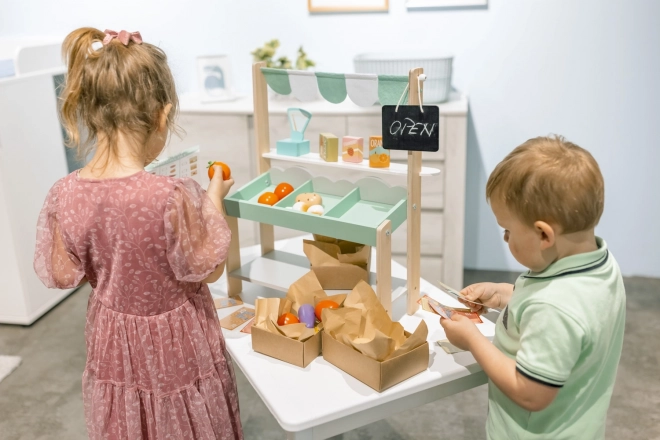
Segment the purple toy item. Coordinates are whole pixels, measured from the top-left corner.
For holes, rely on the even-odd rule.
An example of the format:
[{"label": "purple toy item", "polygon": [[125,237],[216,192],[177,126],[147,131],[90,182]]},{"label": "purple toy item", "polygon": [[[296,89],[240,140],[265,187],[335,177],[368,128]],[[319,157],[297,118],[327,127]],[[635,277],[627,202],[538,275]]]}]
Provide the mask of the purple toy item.
[{"label": "purple toy item", "polygon": [[305,304],[299,307],[298,313],[298,317],[301,323],[305,323],[307,328],[313,328],[315,324],[315,316],[314,307],[309,304]]}]

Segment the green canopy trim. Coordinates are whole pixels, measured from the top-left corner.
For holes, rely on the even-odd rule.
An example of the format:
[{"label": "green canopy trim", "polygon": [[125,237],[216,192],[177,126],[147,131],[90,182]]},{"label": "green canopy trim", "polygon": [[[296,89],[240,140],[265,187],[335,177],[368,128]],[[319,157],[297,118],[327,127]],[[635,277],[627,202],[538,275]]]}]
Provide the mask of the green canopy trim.
[{"label": "green canopy trim", "polygon": [[267,68],[261,68],[266,80],[271,89],[278,94],[287,95],[292,94],[303,102],[315,100],[322,97],[329,102],[338,104],[344,101],[347,96],[356,104],[360,106],[371,106],[379,103],[383,105],[395,105],[400,99],[403,104],[407,103],[405,96],[401,99],[408,83],[408,76],[379,75],[369,74],[344,74],[301,71]]}]

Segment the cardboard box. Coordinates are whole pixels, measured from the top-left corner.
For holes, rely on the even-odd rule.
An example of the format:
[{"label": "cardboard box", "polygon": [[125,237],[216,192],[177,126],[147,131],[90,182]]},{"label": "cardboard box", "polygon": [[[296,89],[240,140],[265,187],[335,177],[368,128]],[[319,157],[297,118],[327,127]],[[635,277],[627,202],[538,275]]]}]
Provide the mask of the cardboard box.
[{"label": "cardboard box", "polygon": [[361,163],[363,162],[364,155],[363,150],[363,137],[344,136],[342,139],[342,159],[344,162]]},{"label": "cardboard box", "polygon": [[287,312],[296,314],[300,306],[304,304],[309,304],[314,306],[319,302],[326,299],[334,301],[341,306],[347,296],[343,294],[328,296],[320,284],[314,273],[310,271],[291,285],[285,298],[260,298],[256,300],[254,324],[251,329],[253,350],[294,365],[304,368],[321,353],[321,343],[322,324],[316,324],[319,331],[315,333],[315,329],[307,329],[304,323],[281,326],[277,325],[278,317]]},{"label": "cardboard box", "polygon": [[338,162],[338,137],[332,134],[328,133],[321,133],[319,141],[319,154],[322,159],[328,162]]},{"label": "cardboard box", "polygon": [[311,269],[318,279],[323,289],[328,290],[351,290],[361,281],[369,282],[371,247],[361,244],[315,236],[316,240],[304,240],[304,251],[310,262]]},{"label": "cardboard box", "polygon": [[252,338],[252,346],[254,351],[267,355],[291,364],[304,368],[313,360],[321,354],[322,332],[317,333],[314,336],[303,342],[285,337],[285,336],[272,333],[253,326],[251,330]]},{"label": "cardboard box", "polygon": [[[429,350],[428,343],[423,344],[413,350],[399,356],[380,362],[366,356],[352,348],[339,342],[324,332],[322,339],[323,349],[323,358],[332,364],[379,392],[383,391],[427,369],[429,362]],[[410,333],[406,332],[406,336],[410,337]]]}]

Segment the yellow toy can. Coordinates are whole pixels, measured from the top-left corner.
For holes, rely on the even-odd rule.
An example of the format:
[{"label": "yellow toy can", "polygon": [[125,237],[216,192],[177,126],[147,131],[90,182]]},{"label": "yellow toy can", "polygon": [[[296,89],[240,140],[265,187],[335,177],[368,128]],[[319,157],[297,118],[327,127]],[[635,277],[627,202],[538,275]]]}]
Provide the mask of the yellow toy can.
[{"label": "yellow toy can", "polygon": [[388,168],[390,165],[390,154],[389,150],[384,149],[382,145],[382,136],[371,136],[369,139],[369,166],[375,168]]}]

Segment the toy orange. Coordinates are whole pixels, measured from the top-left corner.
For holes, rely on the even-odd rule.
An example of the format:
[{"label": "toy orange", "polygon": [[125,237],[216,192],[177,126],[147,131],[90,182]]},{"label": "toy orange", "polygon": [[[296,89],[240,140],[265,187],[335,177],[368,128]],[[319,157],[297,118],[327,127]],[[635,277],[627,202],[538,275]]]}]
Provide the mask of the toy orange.
[{"label": "toy orange", "polygon": [[281,200],[282,199],[291,193],[294,189],[290,184],[283,182],[279,184],[278,184],[274,192],[277,197]]},{"label": "toy orange", "polygon": [[322,313],[323,309],[328,308],[332,309],[336,309],[340,307],[339,306],[336,302],[329,300],[323,300],[318,303],[315,308],[315,314],[318,320],[321,321]]},{"label": "toy orange", "polygon": [[296,324],[300,322],[298,318],[294,315],[291,313],[285,313],[279,317],[277,322],[280,326],[292,324]]},{"label": "toy orange", "polygon": [[258,203],[263,204],[271,205],[271,206],[275,204],[279,201],[279,199],[275,193],[271,192],[265,192],[258,198]]},{"label": "toy orange", "polygon": [[210,161],[208,163],[208,175],[209,179],[212,179],[214,175],[214,165],[219,165],[222,169],[223,176],[223,180],[229,180],[231,177],[231,171],[230,169],[225,163],[217,161],[216,162]]}]

